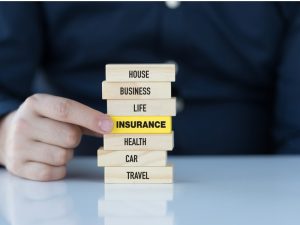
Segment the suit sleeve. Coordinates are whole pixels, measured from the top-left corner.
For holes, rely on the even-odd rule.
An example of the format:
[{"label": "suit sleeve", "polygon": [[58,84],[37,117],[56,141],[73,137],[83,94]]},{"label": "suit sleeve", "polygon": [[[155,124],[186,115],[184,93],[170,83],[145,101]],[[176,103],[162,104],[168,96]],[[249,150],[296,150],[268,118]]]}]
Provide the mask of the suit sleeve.
[{"label": "suit sleeve", "polygon": [[0,3],[0,117],[18,108],[18,107],[26,98],[32,94],[32,86],[35,75],[40,63],[41,59],[42,40],[41,17],[38,3],[9,3]]},{"label": "suit sleeve", "polygon": [[285,16],[286,28],[286,34],[284,40],[278,67],[278,74],[276,87],[275,106],[275,117],[274,138],[277,152],[280,153],[287,154],[300,153],[300,7],[299,3],[294,4],[292,3],[288,3],[283,8],[283,15]]}]

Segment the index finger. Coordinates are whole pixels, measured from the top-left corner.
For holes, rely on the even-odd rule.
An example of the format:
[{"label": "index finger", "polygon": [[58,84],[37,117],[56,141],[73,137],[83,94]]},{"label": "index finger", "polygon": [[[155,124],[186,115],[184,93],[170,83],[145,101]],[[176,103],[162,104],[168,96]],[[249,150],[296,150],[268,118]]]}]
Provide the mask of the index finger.
[{"label": "index finger", "polygon": [[85,128],[98,133],[109,133],[113,127],[113,123],[108,115],[105,114],[89,107],[76,101],[60,97],[50,95],[46,94],[39,94],[32,97],[36,100],[35,108],[35,112],[42,116],[59,121],[73,124],[78,125]]}]

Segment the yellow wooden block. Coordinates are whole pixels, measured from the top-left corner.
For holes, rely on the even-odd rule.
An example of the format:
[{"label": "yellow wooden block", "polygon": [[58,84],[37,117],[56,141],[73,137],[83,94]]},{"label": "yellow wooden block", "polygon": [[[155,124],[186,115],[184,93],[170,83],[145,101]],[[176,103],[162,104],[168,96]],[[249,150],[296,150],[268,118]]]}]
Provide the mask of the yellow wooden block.
[{"label": "yellow wooden block", "polygon": [[130,134],[135,133],[142,133],[146,134],[157,133],[171,133],[172,129],[172,117],[168,116],[141,116],[137,117],[131,116],[111,116],[114,125],[111,133],[117,134],[126,133]]},{"label": "yellow wooden block", "polygon": [[100,167],[113,166],[166,166],[167,156],[167,152],[165,151],[110,151],[104,150],[101,147],[98,151],[98,166]]},{"label": "yellow wooden block", "polygon": [[175,64],[106,64],[106,80],[112,82],[118,82],[125,81],[129,82],[136,81],[168,81],[170,82],[175,81]]},{"label": "yellow wooden block", "polygon": [[173,181],[173,168],[170,164],[169,166],[163,167],[105,167],[104,170],[104,175],[105,183],[172,183]]},{"label": "yellow wooden block", "polygon": [[107,114],[113,116],[175,116],[176,114],[176,98],[172,98],[170,99],[142,99],[138,100],[134,99],[130,100],[107,100]]},{"label": "yellow wooden block", "polygon": [[122,151],[126,150],[147,151],[155,151],[157,150],[172,151],[174,146],[174,133],[172,132],[168,134],[104,134],[103,139],[103,145],[105,150],[112,150],[116,151],[117,150]]},{"label": "yellow wooden block", "polygon": [[112,82],[102,81],[102,99],[162,99],[171,98],[171,82]]}]

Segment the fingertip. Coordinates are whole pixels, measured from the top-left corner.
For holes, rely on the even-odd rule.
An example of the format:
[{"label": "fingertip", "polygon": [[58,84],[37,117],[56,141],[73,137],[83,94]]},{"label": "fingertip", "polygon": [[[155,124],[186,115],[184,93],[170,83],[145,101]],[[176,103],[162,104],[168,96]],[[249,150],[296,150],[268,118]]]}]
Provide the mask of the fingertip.
[{"label": "fingertip", "polygon": [[106,133],[110,133],[112,131],[113,127],[113,121],[108,117],[106,118],[104,118],[99,121],[98,125],[103,132]]}]

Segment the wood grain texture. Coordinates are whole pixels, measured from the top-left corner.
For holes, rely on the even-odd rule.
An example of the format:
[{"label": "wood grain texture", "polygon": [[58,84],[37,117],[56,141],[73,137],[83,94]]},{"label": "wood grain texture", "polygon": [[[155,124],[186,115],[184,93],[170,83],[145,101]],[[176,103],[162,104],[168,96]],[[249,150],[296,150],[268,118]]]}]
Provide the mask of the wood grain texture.
[{"label": "wood grain texture", "polygon": [[[123,81],[127,82],[138,81],[166,81],[171,82],[175,81],[175,64],[107,64],[105,70],[106,76],[106,80],[112,82],[118,82]],[[143,76],[131,76],[132,71],[148,71],[148,75],[147,77]]]},{"label": "wood grain texture", "polygon": [[111,116],[111,120],[113,121],[113,127],[111,133],[114,134],[121,134],[128,133],[126,134],[135,133],[133,134],[142,133],[146,134],[157,133],[155,134],[171,133],[172,129],[172,117],[168,116]]},{"label": "wood grain texture", "polygon": [[167,152],[165,151],[107,151],[102,149],[104,148],[100,148],[97,153],[98,153],[98,166],[101,167],[117,166],[121,167],[136,166],[166,166],[167,158]]},{"label": "wood grain texture", "polygon": [[102,81],[102,99],[163,99],[167,99],[171,98],[171,82],[112,82]]},{"label": "wood grain texture", "polygon": [[[172,183],[173,181],[173,167],[169,165],[170,166],[162,167],[105,167],[104,170],[104,177],[105,183],[130,183],[135,184],[142,183],[146,184],[147,183]],[[134,179],[131,177],[135,177]]]},{"label": "wood grain texture", "polygon": [[107,100],[107,114],[113,116],[175,116],[176,114],[176,98],[174,97],[170,99],[159,99],[153,100],[155,99],[135,100]]},{"label": "wood grain texture", "polygon": [[104,134],[103,138],[104,148],[106,150],[114,150],[118,151],[127,150],[134,150],[139,151],[148,150],[152,151],[159,150],[171,151],[174,147],[174,133],[172,132],[168,134]]}]

